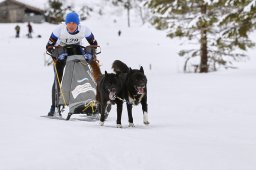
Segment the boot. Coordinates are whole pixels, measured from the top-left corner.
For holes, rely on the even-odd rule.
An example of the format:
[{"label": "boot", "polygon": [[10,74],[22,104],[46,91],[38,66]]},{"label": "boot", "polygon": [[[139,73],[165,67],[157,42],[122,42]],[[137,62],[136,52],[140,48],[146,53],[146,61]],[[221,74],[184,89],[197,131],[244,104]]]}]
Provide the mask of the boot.
[{"label": "boot", "polygon": [[54,116],[55,112],[55,107],[53,106],[52,105],[48,114],[48,116]]}]

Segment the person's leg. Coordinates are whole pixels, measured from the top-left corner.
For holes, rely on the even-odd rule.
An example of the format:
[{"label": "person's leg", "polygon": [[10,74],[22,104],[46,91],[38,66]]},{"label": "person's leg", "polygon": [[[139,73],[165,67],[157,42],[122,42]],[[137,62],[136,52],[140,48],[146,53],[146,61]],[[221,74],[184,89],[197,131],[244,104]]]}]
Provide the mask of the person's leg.
[{"label": "person's leg", "polygon": [[56,84],[57,82],[58,94],[60,94],[60,84],[58,84],[62,82],[63,72],[65,65],[66,64],[65,61],[58,61],[56,65],[57,73],[58,73],[59,83],[56,75],[56,74],[55,72],[55,76],[56,82],[55,80]]},{"label": "person's leg", "polygon": [[[59,97],[60,89],[59,83],[58,82],[57,75],[58,73],[58,77],[61,84],[63,73],[63,71],[65,66],[65,62],[63,61],[58,61],[54,67],[54,80],[52,88],[52,104],[50,108],[50,113],[49,111],[48,116],[53,116],[55,112],[55,109],[57,105],[56,101],[56,97]],[[58,92],[56,92],[56,87],[58,91]],[[55,69],[56,66],[56,71]],[[57,96],[56,93],[58,94]]]}]

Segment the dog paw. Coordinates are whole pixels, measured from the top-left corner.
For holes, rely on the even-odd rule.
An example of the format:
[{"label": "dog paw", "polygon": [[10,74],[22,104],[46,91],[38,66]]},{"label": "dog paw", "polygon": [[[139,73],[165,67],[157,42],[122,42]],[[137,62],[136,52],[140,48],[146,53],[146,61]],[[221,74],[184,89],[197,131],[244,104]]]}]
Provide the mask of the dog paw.
[{"label": "dog paw", "polygon": [[122,125],[121,124],[117,124],[116,128],[117,127],[118,128],[122,128]]},{"label": "dog paw", "polygon": [[135,127],[135,125],[133,123],[129,123],[128,127]]},{"label": "dog paw", "polygon": [[144,121],[144,122],[145,125],[149,125],[151,123],[148,121]]},{"label": "dog paw", "polygon": [[102,126],[104,126],[104,122],[100,121],[99,125]]}]

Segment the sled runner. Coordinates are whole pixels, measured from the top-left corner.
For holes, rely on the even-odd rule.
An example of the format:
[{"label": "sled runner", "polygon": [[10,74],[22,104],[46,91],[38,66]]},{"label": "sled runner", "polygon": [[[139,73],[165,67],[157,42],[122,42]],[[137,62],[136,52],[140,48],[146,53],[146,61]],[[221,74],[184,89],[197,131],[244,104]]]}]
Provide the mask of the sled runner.
[{"label": "sled runner", "polygon": [[[52,56],[57,56],[62,53],[66,53],[67,54],[65,67],[64,72],[62,78],[62,82],[58,76],[56,67],[54,62],[55,71],[56,75],[55,82],[55,91],[56,95],[55,100],[55,105],[58,113],[61,117],[61,114],[64,110],[65,106],[69,106],[69,112],[66,120],[69,120],[73,114],[85,114],[89,116],[96,116],[99,114],[96,102],[96,83],[93,78],[91,68],[84,56],[84,51],[93,55],[94,56],[97,54],[101,53],[100,47],[91,45],[86,47],[78,45],[69,45],[62,47],[57,47],[53,53],[56,54]],[[98,52],[95,52],[97,48]]]}]

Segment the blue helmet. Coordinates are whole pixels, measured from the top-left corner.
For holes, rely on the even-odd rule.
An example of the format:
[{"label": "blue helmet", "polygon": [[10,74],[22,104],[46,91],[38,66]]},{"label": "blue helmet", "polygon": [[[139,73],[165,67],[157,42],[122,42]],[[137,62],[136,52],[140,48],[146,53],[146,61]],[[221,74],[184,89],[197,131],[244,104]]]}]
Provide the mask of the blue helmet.
[{"label": "blue helmet", "polygon": [[65,23],[67,24],[71,22],[76,23],[78,26],[80,22],[78,14],[75,12],[71,12],[67,14],[65,19]]}]

